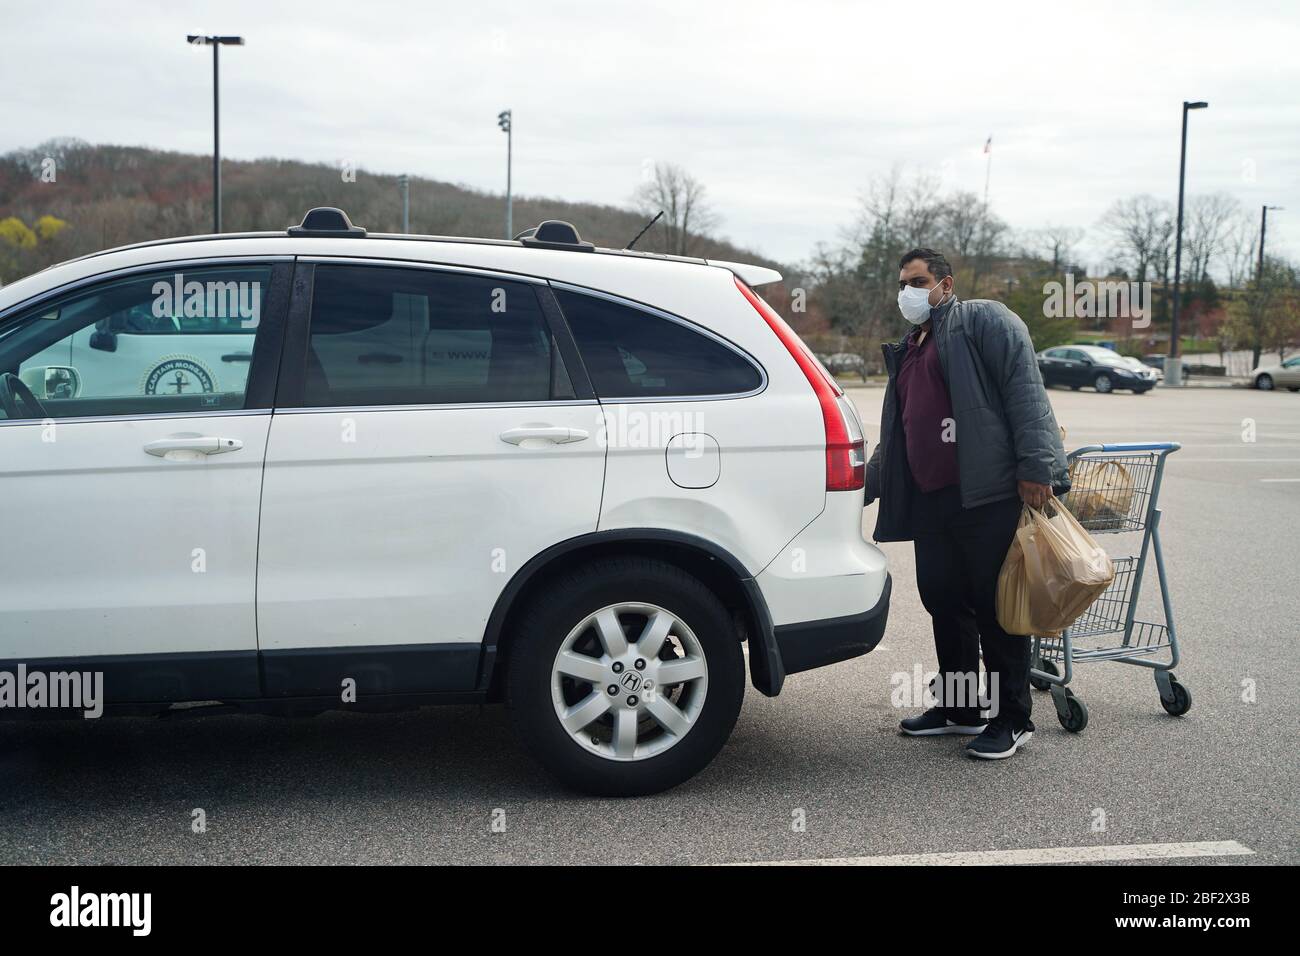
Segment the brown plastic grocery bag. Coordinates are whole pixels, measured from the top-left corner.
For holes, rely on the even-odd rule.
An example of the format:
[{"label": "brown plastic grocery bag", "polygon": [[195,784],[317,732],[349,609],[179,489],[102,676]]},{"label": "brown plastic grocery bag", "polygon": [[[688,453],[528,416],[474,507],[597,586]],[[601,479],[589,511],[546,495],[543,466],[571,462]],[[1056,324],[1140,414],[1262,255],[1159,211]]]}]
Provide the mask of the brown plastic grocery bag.
[{"label": "brown plastic grocery bag", "polygon": [[1113,581],[1115,568],[1109,557],[1067,509],[1053,500],[1043,510],[1024,507],[1016,535],[998,579],[998,621],[1009,634],[1059,635],[1062,629],[1074,622]]},{"label": "brown plastic grocery bag", "polygon": [[[1009,635],[1026,635],[1037,633],[1041,636],[1054,636],[1035,631],[1030,616],[1028,582],[1024,562],[1024,555],[1018,530],[1005,558],[998,580],[996,602],[997,619],[1000,625]],[[1030,508],[1024,507],[1021,514],[1018,529],[1024,529],[1031,521]]]},{"label": "brown plastic grocery bag", "polygon": [[1089,527],[1107,530],[1116,529],[1123,523],[1129,514],[1136,491],[1134,479],[1127,468],[1117,461],[1077,459],[1070,464],[1070,476],[1073,487],[1068,498],[1069,508],[1078,520]]}]

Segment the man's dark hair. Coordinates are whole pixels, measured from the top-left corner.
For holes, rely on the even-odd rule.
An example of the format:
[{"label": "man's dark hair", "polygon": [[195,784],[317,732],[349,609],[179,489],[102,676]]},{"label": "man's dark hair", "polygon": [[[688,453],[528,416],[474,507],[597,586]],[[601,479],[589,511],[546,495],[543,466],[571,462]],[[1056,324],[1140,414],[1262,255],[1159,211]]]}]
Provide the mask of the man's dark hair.
[{"label": "man's dark hair", "polygon": [[909,251],[902,256],[899,263],[900,271],[910,262],[917,259],[921,259],[926,263],[928,271],[936,281],[940,281],[944,278],[952,276],[952,269],[945,257],[937,251],[929,248],[919,247]]}]

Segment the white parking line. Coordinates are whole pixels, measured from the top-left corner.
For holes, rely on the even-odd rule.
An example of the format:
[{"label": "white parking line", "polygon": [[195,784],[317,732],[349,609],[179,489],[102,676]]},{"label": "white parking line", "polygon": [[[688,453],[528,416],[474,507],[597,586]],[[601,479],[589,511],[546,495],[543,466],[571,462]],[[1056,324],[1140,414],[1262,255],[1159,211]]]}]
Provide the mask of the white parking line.
[{"label": "white parking line", "polygon": [[1281,483],[1300,482],[1300,478],[1262,478],[1258,480],[1263,483]]},{"label": "white parking line", "polygon": [[915,854],[780,861],[757,861],[747,865],[772,866],[815,865],[828,866],[907,866],[954,865],[962,866],[1091,863],[1131,860],[1150,860],[1252,855],[1256,852],[1235,841],[1134,844]]}]

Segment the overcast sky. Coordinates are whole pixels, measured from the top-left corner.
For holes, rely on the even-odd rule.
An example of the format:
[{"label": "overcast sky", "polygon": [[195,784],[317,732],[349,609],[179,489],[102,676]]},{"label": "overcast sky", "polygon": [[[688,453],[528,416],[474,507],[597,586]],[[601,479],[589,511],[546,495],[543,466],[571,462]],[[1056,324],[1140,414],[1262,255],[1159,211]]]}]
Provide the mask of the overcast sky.
[{"label": "overcast sky", "polygon": [[60,136],[203,153],[211,150],[211,56],[183,42],[187,32],[243,34],[248,46],[222,50],[222,155],[353,162],[373,171],[413,173],[491,190],[504,190],[505,138],[494,122],[500,108],[515,110],[515,192],[625,205],[650,162],[668,159],[706,183],[726,237],[781,260],[803,261],[818,241],[836,242],[869,180],[895,166],[931,169],[951,189],[984,190],[984,140],[993,135],[990,204],[1017,230],[1062,222],[1090,231],[1083,251],[1092,265],[1106,249],[1094,223],[1114,198],[1144,192],[1176,200],[1181,101],[1205,99],[1211,108],[1191,115],[1187,192],[1226,191],[1258,215],[1262,202],[1288,207],[1270,216],[1269,249],[1300,258],[1300,3],[1283,2],[963,3],[555,2],[328,2],[46,2],[0,0],[5,44],[0,66],[0,152]]}]

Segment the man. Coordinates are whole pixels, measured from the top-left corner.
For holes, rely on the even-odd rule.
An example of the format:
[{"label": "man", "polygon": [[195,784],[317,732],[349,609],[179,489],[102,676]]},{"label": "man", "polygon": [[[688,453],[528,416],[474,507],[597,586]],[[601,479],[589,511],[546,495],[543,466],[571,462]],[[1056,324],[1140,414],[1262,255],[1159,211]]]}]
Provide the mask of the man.
[{"label": "man", "polygon": [[[879,499],[876,541],[914,541],[918,592],[931,619],[940,673],[932,686],[939,705],[900,724],[904,734],[920,736],[951,734],[979,735],[966,746],[972,756],[987,759],[1011,757],[1032,735],[1029,671],[1031,638],[1004,632],[996,618],[997,577],[1016,531],[1022,503],[1038,507],[1069,488],[1064,449],[1025,324],[1001,303],[985,300],[957,301],[951,267],[939,252],[922,247],[906,253],[900,261],[898,308],[914,328],[900,343],[882,346],[889,379],[884,399],[880,442],[867,466],[866,503]],[[991,720],[984,720],[976,690],[981,647],[987,676]]]}]

